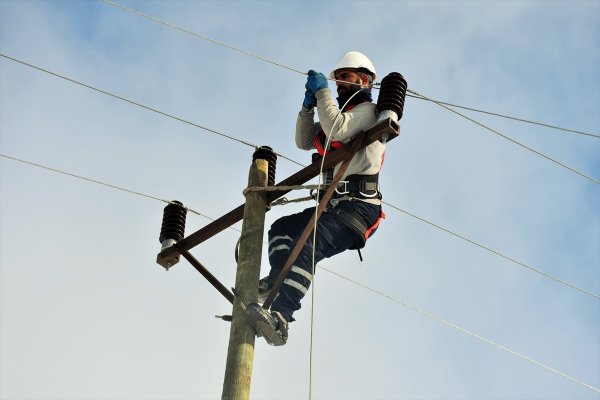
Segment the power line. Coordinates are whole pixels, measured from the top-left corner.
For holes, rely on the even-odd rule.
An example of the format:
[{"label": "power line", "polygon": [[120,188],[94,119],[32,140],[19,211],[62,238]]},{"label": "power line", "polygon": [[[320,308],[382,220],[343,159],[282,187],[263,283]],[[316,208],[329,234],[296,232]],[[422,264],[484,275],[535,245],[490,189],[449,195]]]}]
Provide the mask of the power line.
[{"label": "power line", "polygon": [[[9,56],[0,52],[0,56],[10,60],[40,71],[68,81],[106,95],[164,116],[192,126],[215,134],[240,143],[253,148],[258,148],[259,146],[234,137],[207,127],[201,125],[177,116],[137,102],[85,83],[48,70],[43,68],[26,62]],[[283,155],[276,153],[278,156],[296,164],[300,164],[298,162]]]},{"label": "power line", "polygon": [[[600,390],[566,374],[503,346],[463,328],[453,323],[432,314],[419,308],[392,297],[378,290],[372,288],[333,271],[318,264],[318,267],[336,276],[368,290],[378,295],[393,301],[406,307],[418,312],[455,329],[517,356],[557,374],[591,389],[600,392]],[[139,196],[167,203],[172,203],[169,201],[161,198],[100,181],[47,166],[6,155],[0,153],[0,156],[8,159],[51,171],[93,183]],[[192,212],[210,220],[215,219],[190,208],[186,208]],[[442,229],[440,226],[433,225]]]},{"label": "power line", "polygon": [[[190,125],[210,132],[254,148],[259,148],[256,145],[198,124],[148,106],[84,83],[62,75],[31,64],[4,54],[0,52],[0,56],[21,64],[85,87],[110,96],[145,109]],[[414,91],[407,89],[407,91],[433,102],[450,111],[494,133],[503,138],[553,162],[562,167],[595,183],[600,184],[598,180],[580,172],[564,164],[513,139],[473,119],[450,108],[435,100],[426,97]],[[276,152],[278,156],[298,165],[302,166],[302,164],[281,154]]]},{"label": "power line", "polygon": [[[273,60],[211,38],[207,36],[200,34],[166,21],[127,7],[109,0],[101,0],[105,3],[145,18],[172,28],[218,45],[241,53],[303,75],[307,75],[307,73],[297,68],[291,67]],[[593,134],[571,129],[559,127],[555,125],[528,120],[488,111],[458,105],[431,99],[419,95],[417,96],[409,94],[407,96],[422,100],[429,101],[454,107],[491,115],[498,117],[504,118],[526,123],[542,126],[548,128],[560,130],[596,138],[600,138],[600,135]],[[335,81],[335,79],[329,79]]]},{"label": "power line", "polygon": [[595,391],[600,393],[600,389],[586,383],[582,381],[544,364],[504,346],[446,320],[433,314],[423,310],[375,289],[369,287],[361,283],[344,276],[321,266],[320,268],[336,276],[390,300],[394,302],[402,305],[410,309],[457,330],[462,333],[466,334],[491,345],[523,359],[527,361],[561,376]]},{"label": "power line", "polygon": [[[171,201],[136,191],[111,184],[79,175],[47,166],[11,156],[3,154],[0,154],[1,157],[40,168],[86,181],[128,193],[147,198],[159,201],[164,203],[171,204]],[[206,218],[213,219],[193,209],[186,207],[186,209],[193,213]]]},{"label": "power line", "polygon": [[600,138],[600,135],[593,134],[585,132],[561,127],[544,123],[506,115],[494,112],[487,111],[470,107],[463,106],[437,100],[433,100],[408,93],[407,96],[417,99],[433,102],[453,107],[490,115],[503,118],[517,121],[530,124],[537,125],[544,127],[587,136],[595,138]]},{"label": "power line", "polygon": [[443,227],[398,207],[389,203],[383,202],[385,204],[393,208],[422,222],[424,222],[434,227],[474,245],[514,263],[540,275],[588,295],[600,300],[600,296],[596,294],[581,288],[533,267],[508,256],[498,251],[470,239],[464,236]]},{"label": "power line", "polygon": [[[519,261],[500,252],[466,237],[435,223],[387,202],[382,203],[398,211],[445,232],[498,256],[503,258],[547,278],[585,294],[600,300],[600,296],[542,271],[536,268]],[[144,197],[160,201],[166,203],[171,203],[170,201],[154,196],[121,187],[58,169],[0,153],[1,157],[44,169],[83,180]],[[188,208],[191,212],[211,220],[215,220],[190,208]]]},{"label": "power line", "polygon": [[239,48],[235,47],[189,30],[184,28],[182,28],[170,23],[143,13],[113,2],[108,0],[101,0],[106,3],[113,6],[146,18],[159,23],[170,27],[202,39],[244,54],[272,64],[301,74],[305,75],[307,73],[272,60],[255,54]]},{"label": "power line", "polygon": [[583,173],[578,171],[573,168],[566,165],[530,147],[523,144],[518,141],[507,136],[459,112],[437,101],[426,97],[413,90],[407,89],[407,92],[410,92],[416,95],[433,102],[446,109],[478,125],[483,128],[490,131],[503,138],[513,143],[550,161],[551,161],[560,166],[597,184],[600,184],[600,181]]},{"label": "power line", "polygon": [[[126,102],[168,117],[218,135],[254,148],[259,146],[203,126],[195,123],[128,99],[62,75],[0,53],[0,56],[21,64],[79,85],[110,96]],[[407,212],[393,205],[385,203],[398,210],[421,220],[471,243],[531,270],[558,282],[592,296],[598,298],[599,296],[577,287],[566,282],[513,259],[487,247],[479,244],[473,241],[453,232]],[[508,139],[567,168],[597,183],[600,183],[596,180],[580,173],[564,165],[497,132],[488,127],[445,106],[441,105],[443,107],[466,118],[471,121],[484,127],[499,135]],[[300,166],[304,165],[280,153],[275,153],[280,157]]]}]

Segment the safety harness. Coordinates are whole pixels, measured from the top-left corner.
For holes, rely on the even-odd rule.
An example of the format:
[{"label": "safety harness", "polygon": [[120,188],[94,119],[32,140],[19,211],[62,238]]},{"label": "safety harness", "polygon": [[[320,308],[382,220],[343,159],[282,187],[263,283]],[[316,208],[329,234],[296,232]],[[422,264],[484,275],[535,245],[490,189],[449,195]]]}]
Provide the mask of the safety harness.
[{"label": "safety harness", "polygon": [[[340,181],[335,190],[332,199],[347,197],[351,199],[382,199],[379,189],[378,181],[379,173],[368,175],[356,174],[347,176],[345,180]],[[359,256],[362,262],[362,256],[360,253],[360,249],[364,247],[368,238],[378,227],[382,219],[385,219],[385,214],[381,211],[379,217],[371,227],[358,211],[335,208],[329,212],[331,212],[338,216],[339,220],[355,232],[357,237],[356,245],[351,248],[359,251]],[[325,154],[325,146],[327,138],[322,128],[315,136],[314,142],[315,148],[319,152],[312,155],[312,161],[313,163],[321,159]],[[333,179],[334,168],[331,168],[324,172],[324,181],[325,187],[329,185]],[[343,143],[339,141],[331,141],[327,151],[334,151],[339,148],[343,147]],[[344,111],[352,109],[355,105],[349,105]],[[320,191],[319,202],[325,191]]]}]

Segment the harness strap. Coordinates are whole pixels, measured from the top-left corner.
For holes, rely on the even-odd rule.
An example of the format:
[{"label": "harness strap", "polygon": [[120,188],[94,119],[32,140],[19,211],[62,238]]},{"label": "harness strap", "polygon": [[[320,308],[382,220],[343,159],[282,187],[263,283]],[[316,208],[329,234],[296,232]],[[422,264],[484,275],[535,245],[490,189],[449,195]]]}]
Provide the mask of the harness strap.
[{"label": "harness strap", "polygon": [[369,227],[367,223],[361,215],[356,211],[351,211],[344,209],[335,209],[331,211],[339,218],[342,223],[354,231],[357,236],[357,242],[355,246],[350,249],[360,249],[364,247],[367,240],[375,229],[377,229],[382,219],[385,219],[385,213],[381,210],[379,217],[373,225]]},{"label": "harness strap", "polygon": [[379,191],[378,178],[378,173],[376,174],[368,175],[356,174],[347,176],[344,180],[340,181],[335,190],[334,198],[338,198],[347,195],[351,197],[362,199],[371,199],[376,198],[381,199],[382,197]]},{"label": "harness strap", "polygon": [[[314,141],[314,145],[316,149],[321,156],[324,156],[325,152],[324,145],[325,147],[326,140],[326,136],[322,129],[315,136]],[[340,141],[331,141],[330,144],[330,151],[338,149],[342,147],[343,147],[343,143]]]},{"label": "harness strap", "polygon": [[376,229],[377,229],[382,219],[384,219],[387,217],[386,216],[382,209],[380,212],[380,215],[375,223],[370,228],[366,230],[365,235],[365,240],[369,238],[372,232]]},{"label": "harness strap", "polygon": [[[316,149],[321,156],[324,156],[326,150],[324,149],[327,138],[322,128],[321,128],[315,136],[314,141],[314,145]],[[345,145],[340,141],[330,141],[329,147],[328,151],[332,151],[340,148]],[[351,111],[355,106],[354,104],[350,104],[341,112]],[[371,102],[366,100],[363,102]]]}]

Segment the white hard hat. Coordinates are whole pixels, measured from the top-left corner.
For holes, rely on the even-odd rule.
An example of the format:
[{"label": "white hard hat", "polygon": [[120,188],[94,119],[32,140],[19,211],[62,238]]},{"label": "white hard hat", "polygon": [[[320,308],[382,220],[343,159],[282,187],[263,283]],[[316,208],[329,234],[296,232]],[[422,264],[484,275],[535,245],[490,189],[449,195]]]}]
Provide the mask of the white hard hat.
[{"label": "white hard hat", "polygon": [[368,71],[373,76],[373,80],[377,80],[377,75],[373,64],[368,57],[361,53],[356,51],[352,51],[343,55],[337,62],[333,70],[329,75],[329,79],[335,79],[335,71],[339,69],[351,68],[354,69],[364,69]]}]

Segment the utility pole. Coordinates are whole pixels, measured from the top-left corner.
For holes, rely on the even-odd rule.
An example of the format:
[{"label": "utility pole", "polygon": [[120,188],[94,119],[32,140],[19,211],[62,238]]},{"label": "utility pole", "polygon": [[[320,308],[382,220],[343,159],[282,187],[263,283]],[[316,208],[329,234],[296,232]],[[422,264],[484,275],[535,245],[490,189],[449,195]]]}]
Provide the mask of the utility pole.
[{"label": "utility pole", "polygon": [[[240,304],[241,300],[244,304],[257,303],[263,240],[264,224],[266,208],[266,191],[248,191],[246,197],[237,269],[235,286],[237,294],[233,303],[231,328],[222,396],[222,400],[249,400],[253,362],[255,338],[255,330],[247,323],[245,311]],[[254,159],[249,172],[248,187],[265,187],[268,181],[269,173],[269,161],[260,158],[260,149],[253,154]]]}]

